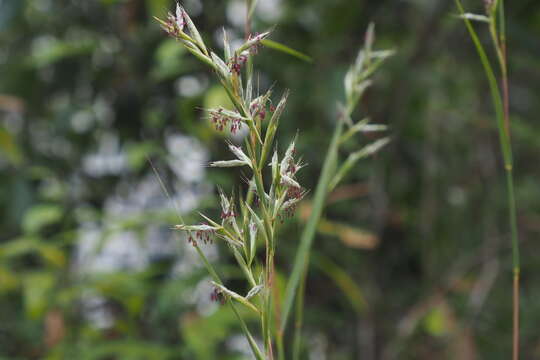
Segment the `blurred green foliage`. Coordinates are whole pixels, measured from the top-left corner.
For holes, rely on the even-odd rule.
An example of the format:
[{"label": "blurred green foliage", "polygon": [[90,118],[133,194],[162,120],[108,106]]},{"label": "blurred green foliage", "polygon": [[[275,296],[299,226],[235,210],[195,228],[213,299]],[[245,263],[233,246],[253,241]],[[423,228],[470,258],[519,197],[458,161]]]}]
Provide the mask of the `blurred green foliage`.
[{"label": "blurred green foliage", "polygon": [[[152,161],[168,189],[176,182],[175,161],[190,159],[193,144],[178,155],[168,143],[171,134],[193,137],[215,159],[224,151],[221,138],[202,117],[200,108],[223,104],[225,97],[205,69],[162,33],[151,16],[163,16],[174,4],[168,0],[0,0],[0,321],[0,359],[243,359],[240,330],[228,308],[201,304],[209,297],[204,270],[189,262],[188,247],[163,245],[140,266],[109,267],[106,262],[95,265],[100,272],[81,272],[78,255],[91,229],[100,228],[92,251],[99,253],[122,234],[145,249],[150,247],[148,239],[171,238],[170,225],[176,222],[176,211],[162,191],[148,158]],[[261,88],[291,89],[289,104],[281,126],[280,146],[300,132],[298,150],[309,166],[302,171],[305,187],[314,189],[337,112],[335,103],[342,98],[342,77],[359,48],[368,22],[376,22],[379,46],[398,50],[380,73],[356,117],[368,116],[391,127],[393,143],[380,154],[357,167],[348,178],[349,186],[335,189],[317,239],[307,285],[305,317],[305,358],[352,359],[507,359],[511,342],[511,286],[509,230],[506,225],[504,181],[488,90],[474,49],[450,1],[259,0],[252,27],[259,32],[277,23],[272,39],[310,56],[312,64],[273,49],[261,49],[257,62]],[[540,356],[535,318],[540,317],[540,262],[538,258],[540,225],[539,148],[540,130],[536,119],[540,109],[540,2],[524,0],[507,3],[511,104],[519,228],[522,241],[522,339],[524,360]],[[243,38],[241,1],[185,0],[185,6],[217,49],[223,25],[237,38]],[[182,186],[201,195],[192,207],[185,192],[171,195],[188,217],[196,207],[215,211],[211,183],[232,190],[243,180],[207,170],[201,184],[183,179]],[[282,228],[278,268],[284,278],[288,273],[309,204],[307,200],[297,218]],[[216,261],[234,286],[236,270],[227,266],[232,260],[221,256]],[[483,2],[470,0],[467,8],[481,11]],[[156,187],[156,194],[146,195],[142,184]],[[367,141],[360,139],[350,145],[351,152]],[[130,200],[116,211],[118,198]],[[119,258],[129,262],[130,257],[120,251]]]}]

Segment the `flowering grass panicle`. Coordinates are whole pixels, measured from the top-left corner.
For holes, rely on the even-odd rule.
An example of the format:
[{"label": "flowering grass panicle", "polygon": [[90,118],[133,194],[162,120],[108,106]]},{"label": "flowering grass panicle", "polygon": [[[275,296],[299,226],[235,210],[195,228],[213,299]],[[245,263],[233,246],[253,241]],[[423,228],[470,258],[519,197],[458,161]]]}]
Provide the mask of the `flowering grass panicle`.
[{"label": "flowering grass panicle", "polygon": [[[236,49],[232,48],[225,30],[223,37],[223,58],[212,51],[206,44],[186,11],[178,3],[175,12],[168,14],[166,20],[157,19],[166,33],[184,46],[187,50],[212,69],[233,104],[233,108],[218,107],[205,110],[211,123],[219,131],[229,130],[233,135],[246,126],[248,131],[242,147],[228,142],[229,158],[209,163],[211,167],[238,167],[250,172],[245,193],[235,198],[219,191],[221,214],[219,219],[213,220],[201,214],[205,222],[198,225],[179,224],[174,228],[188,233],[188,240],[196,249],[212,277],[214,290],[211,295],[212,300],[230,304],[247,338],[254,356],[258,359],[274,359],[273,346],[277,347],[279,359],[284,359],[283,334],[291,303],[290,291],[295,292],[304,266],[306,251],[304,238],[299,248],[300,261],[296,260],[291,279],[288,283],[283,316],[276,312],[273,286],[274,278],[274,258],[278,242],[278,226],[293,215],[299,203],[307,193],[298,178],[298,173],[305,165],[297,155],[295,137],[281,156],[277,150],[274,141],[288,97],[287,90],[277,104],[273,103],[271,89],[261,94],[255,94],[253,76],[253,59],[262,43],[270,35],[269,31],[247,37],[246,41]],[[334,161],[339,146],[357,133],[379,131],[387,129],[380,125],[370,125],[367,118],[353,125],[351,118],[352,112],[367,87],[371,84],[369,77],[392,52],[388,51],[373,51],[374,30],[372,25],[366,34],[366,44],[345,78],[346,101],[334,135],[327,159]],[[212,242],[214,238],[222,240],[232,253],[250,289],[245,296],[226,287],[217,271],[207,259],[198,244]],[[375,152],[387,143],[389,139],[383,138],[350,155],[341,167],[329,172],[326,160],[315,198],[316,207],[322,208],[321,185],[325,194],[339,183],[358,160]],[[260,348],[237,309],[238,304],[254,312],[259,319],[264,350]],[[320,208],[307,228],[312,237],[320,215]],[[264,251],[264,257],[261,261],[256,255],[259,250]],[[343,122],[350,127],[343,133]]]},{"label": "flowering grass panicle", "polygon": [[[228,129],[233,135],[245,126],[250,130],[242,147],[229,143],[228,147],[233,158],[211,162],[211,167],[242,167],[251,169],[251,178],[245,196],[235,199],[220,191],[220,197],[222,209],[220,219],[213,220],[203,215],[206,223],[197,225],[180,224],[174,228],[188,233],[188,240],[198,250],[214,280],[213,299],[230,303],[240,320],[253,352],[258,359],[272,358],[272,332],[271,327],[272,293],[271,289],[273,278],[277,227],[285,215],[290,216],[305,193],[296,176],[302,166],[301,162],[294,159],[294,140],[281,158],[275,149],[269,164],[268,157],[274,146],[274,139],[286,102],[288,94],[283,95],[277,106],[272,105],[271,90],[261,95],[254,93],[252,59],[257,53],[262,40],[269,36],[269,31],[251,36],[237,49],[232,49],[225,32],[223,58],[209,49],[186,11],[178,3],[175,12],[168,14],[166,20],[157,19],[166,33],[177,40],[189,51],[213,70],[234,106],[231,110],[223,107],[205,109],[213,125],[219,132]],[[211,242],[214,238],[223,240],[233,254],[252,289],[244,296],[226,288],[217,272],[205,258],[198,244]],[[258,314],[261,324],[265,356],[259,348],[235,308],[235,304],[241,304]],[[264,264],[258,264],[255,256],[258,248],[263,248],[265,253]],[[264,177],[266,165],[271,166],[271,176]],[[253,202],[257,198],[257,208]]]}]

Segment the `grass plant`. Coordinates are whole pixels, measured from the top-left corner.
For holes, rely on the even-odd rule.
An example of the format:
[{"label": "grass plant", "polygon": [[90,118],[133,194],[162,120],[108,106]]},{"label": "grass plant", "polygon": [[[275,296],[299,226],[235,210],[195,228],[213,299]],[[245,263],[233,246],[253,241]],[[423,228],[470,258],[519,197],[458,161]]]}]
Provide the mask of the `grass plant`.
[{"label": "grass plant", "polygon": [[[274,261],[279,241],[278,231],[281,223],[293,215],[297,205],[307,193],[297,179],[297,173],[304,165],[295,150],[296,137],[290,144],[284,154],[280,156],[275,145],[275,137],[289,95],[286,91],[274,107],[272,100],[272,89],[260,94],[255,94],[253,60],[259,47],[266,44],[273,48],[288,49],[282,45],[268,40],[269,31],[254,35],[248,33],[244,43],[236,49],[231,48],[227,33],[223,34],[223,58],[216,54],[207,46],[197,28],[183,7],[178,4],[165,20],[157,19],[166,33],[174,38],[197,58],[212,69],[234,106],[231,110],[222,107],[205,110],[216,129],[222,131],[227,129],[234,134],[244,128],[249,129],[242,146],[229,142],[228,147],[234,158],[210,163],[211,167],[237,167],[249,170],[250,176],[244,194],[228,195],[220,190],[221,219],[211,219],[201,214],[203,223],[188,225],[183,222],[174,228],[186,232],[189,241],[197,251],[213,280],[214,291],[212,298],[229,304],[236,316],[256,359],[274,359],[276,349],[278,359],[285,359],[284,334],[295,297],[297,297],[297,318],[293,354],[298,359],[300,346],[300,327],[303,304],[303,292],[310,251],[327,195],[340,183],[359,160],[374,153],[388,143],[389,138],[382,138],[349,155],[341,166],[337,155],[341,145],[358,133],[386,130],[386,126],[369,124],[369,118],[354,124],[352,120],[353,111],[367,88],[371,85],[370,75],[394,52],[373,50],[374,28],[371,24],[366,35],[366,43],[344,79],[346,99],[339,107],[340,112],[315,193],[313,211],[302,234],[299,247],[285,294],[282,313],[275,310]],[[245,296],[229,288],[205,255],[200,246],[215,239],[223,240],[233,255],[250,289]],[[263,348],[261,349],[238,309],[241,305],[255,314],[259,319]],[[261,246],[264,250],[264,261],[258,262],[257,253]],[[248,24],[253,6],[248,6]],[[251,31],[247,24],[246,31]]]},{"label": "grass plant", "polygon": [[[519,329],[520,307],[520,262],[516,207],[513,173],[513,158],[511,140],[509,106],[508,69],[504,0],[485,0],[485,14],[476,14],[466,13],[460,0],[454,0],[476,49],[489,83],[490,91],[495,112],[499,138],[499,142],[503,158],[506,180],[508,212],[508,219],[510,228],[512,252],[513,272],[513,287],[512,296],[513,300],[512,359],[519,360]],[[488,55],[472,23],[473,21],[488,24],[491,42],[495,52],[500,74],[500,85]]]}]

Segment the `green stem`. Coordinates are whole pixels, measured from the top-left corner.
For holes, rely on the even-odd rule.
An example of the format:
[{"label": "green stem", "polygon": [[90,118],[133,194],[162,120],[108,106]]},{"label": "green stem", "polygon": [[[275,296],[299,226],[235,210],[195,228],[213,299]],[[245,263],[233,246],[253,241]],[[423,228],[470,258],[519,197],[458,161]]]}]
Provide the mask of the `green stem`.
[{"label": "green stem", "polygon": [[343,121],[339,120],[336,126],[323,167],[320,179],[316,189],[313,205],[312,212],[301,236],[299,248],[297,253],[295,259],[289,282],[287,284],[280,327],[280,331],[284,332],[286,328],[288,320],[299,284],[301,283],[302,279],[309,262],[310,253],[317,226],[323,210],[329,184],[334,174],[337,164],[337,160],[339,140],[343,131]]},{"label": "green stem", "polygon": [[517,219],[513,178],[513,172],[511,168],[506,170],[507,188],[510,220],[512,244],[513,272],[513,332],[512,341],[513,345],[512,358],[514,360],[519,360],[520,308],[520,262],[519,243],[517,225]]},{"label": "green stem", "polygon": [[259,349],[257,344],[249,331],[246,324],[231,300],[228,300],[228,302],[240,323],[241,327],[247,338],[251,349],[257,360],[265,360],[264,356],[263,355]]},{"label": "green stem", "polygon": [[304,302],[306,279],[307,273],[307,268],[306,268],[302,277],[302,280],[299,286],[298,292],[296,300],[295,317],[295,323],[293,343],[293,360],[298,360],[300,359],[302,339],[302,332],[303,316]]},{"label": "green stem", "polygon": [[[517,214],[515,200],[515,192],[513,176],[513,158],[510,137],[510,123],[508,105],[509,100],[507,72],[506,43],[504,12],[504,5],[502,0],[499,1],[498,8],[500,37],[497,36],[496,28],[492,24],[490,30],[493,42],[497,52],[502,77],[503,89],[503,97],[501,95],[497,81],[493,70],[483,47],[479,40],[478,36],[471,23],[468,19],[464,19],[466,26],[475,46],[487,77],[496,114],[500,145],[503,155],[504,165],[506,172],[506,182],[508,205],[508,212],[511,234],[512,251],[513,273],[513,327],[512,332],[513,343],[512,360],[519,360],[519,289],[520,267],[519,241],[517,227]],[[455,0],[457,6],[461,14],[464,14],[464,10],[460,0]],[[497,14],[491,18],[493,23]]]},{"label": "green stem", "polygon": [[267,279],[266,306],[265,310],[266,314],[266,320],[267,320],[265,324],[266,328],[265,330],[267,338],[266,337],[267,352],[268,360],[273,360],[273,351],[272,344],[273,346],[272,329],[272,320],[271,322],[273,311],[273,289],[274,267],[274,250],[270,247],[267,253],[267,258],[266,273]]},{"label": "green stem", "polygon": [[498,8],[499,20],[500,44],[504,47],[506,40],[506,26],[505,11],[504,0],[499,0]]},{"label": "green stem", "polygon": [[[265,360],[265,359],[260,350],[243,319],[238,312],[234,304],[230,298],[227,298],[227,302],[231,307],[236,316],[247,339],[251,349],[253,353],[257,360]],[[194,245],[195,249],[202,260],[207,270],[215,282],[223,286],[223,283],[212,265],[198,246],[199,245]]]},{"label": "green stem", "polygon": [[520,257],[519,248],[517,243],[518,239],[517,222],[517,214],[515,200],[515,190],[513,177],[513,173],[512,169],[507,169],[506,174],[508,194],[508,201],[510,217],[511,236],[513,244],[513,257],[512,255],[514,271],[519,271],[520,267]]},{"label": "green stem", "polygon": [[[507,135],[504,130],[504,114],[503,105],[499,88],[493,69],[488,59],[486,52],[481,44],[478,36],[471,23],[468,19],[464,19],[467,28],[472,39],[480,59],[489,83],[490,91],[496,114],[497,124],[501,149],[502,150],[504,163],[506,168],[512,168],[512,152],[510,143]],[[463,15],[464,10],[461,4],[460,0],[455,0],[460,11]]]},{"label": "green stem", "polygon": [[506,37],[506,25],[504,5],[504,1],[500,0],[498,5],[499,21],[499,32],[498,43],[500,47],[501,59],[500,64],[502,76],[503,99],[504,103],[504,112],[506,129],[509,139],[510,137],[510,127],[509,104],[509,96],[508,79],[507,60]]},{"label": "green stem", "polygon": [[278,360],[285,360],[285,355],[283,342],[283,338],[282,334],[278,334],[276,337],[276,343],[278,354]]}]

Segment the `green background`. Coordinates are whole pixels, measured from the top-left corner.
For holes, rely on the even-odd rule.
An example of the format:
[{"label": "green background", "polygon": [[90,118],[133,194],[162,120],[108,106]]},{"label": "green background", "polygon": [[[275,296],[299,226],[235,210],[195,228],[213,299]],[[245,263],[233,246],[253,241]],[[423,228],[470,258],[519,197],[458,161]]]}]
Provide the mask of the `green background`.
[{"label": "green background", "polygon": [[[169,228],[178,221],[176,211],[161,188],[150,161],[187,219],[197,221],[195,209],[217,215],[216,186],[237,191],[244,178],[234,172],[190,167],[190,162],[220,160],[227,155],[223,137],[209,126],[200,108],[223,103],[225,96],[206,68],[163,34],[152,16],[164,17],[175,4],[167,0],[0,0],[0,341],[0,359],[244,359],[245,344],[230,309],[208,304],[207,276],[182,239],[174,236]],[[298,151],[308,164],[298,178],[313,193],[337,114],[336,104],[343,96],[342,78],[363,42],[363,34],[370,20],[377,24],[376,48],[392,48],[398,52],[378,72],[354,119],[366,116],[389,127],[393,142],[373,158],[361,162],[331,197],[315,242],[306,293],[304,358],[315,359],[509,359],[511,346],[511,261],[504,178],[493,112],[483,70],[451,0],[370,1],[324,0],[261,0],[252,23],[257,32],[276,25],[271,38],[312,57],[311,63],[271,49],[261,49],[255,63],[262,90],[274,84],[276,95],[289,88],[292,93],[277,137],[282,148],[298,133]],[[540,126],[540,2],[532,0],[506,1],[512,124],[519,228],[522,250],[522,359],[540,358],[540,340],[537,325],[540,320],[540,186]],[[208,43],[217,50],[223,26],[237,39],[243,38],[243,1],[191,0],[184,3]],[[278,278],[285,279],[289,272],[309,203],[309,195],[296,217],[283,225],[277,257]],[[242,287],[231,257],[207,248],[233,287]],[[80,254],[89,236],[96,246],[84,254],[101,254],[108,248],[110,257],[83,268]],[[482,12],[481,0],[464,2],[469,11]],[[366,135],[349,144],[351,152],[372,139]],[[487,29],[480,24],[478,29],[488,44]],[[170,144],[171,138],[184,143],[179,149]]]}]

